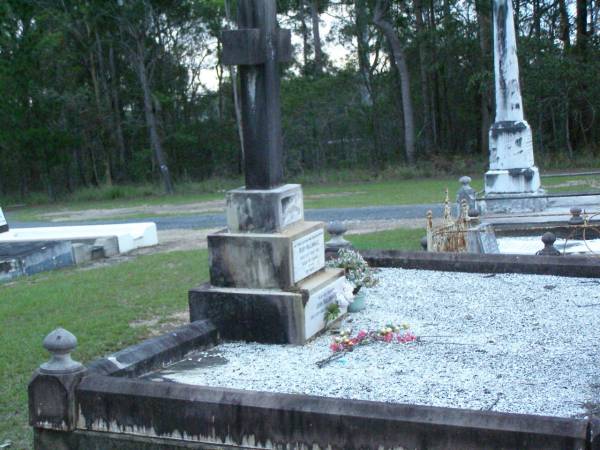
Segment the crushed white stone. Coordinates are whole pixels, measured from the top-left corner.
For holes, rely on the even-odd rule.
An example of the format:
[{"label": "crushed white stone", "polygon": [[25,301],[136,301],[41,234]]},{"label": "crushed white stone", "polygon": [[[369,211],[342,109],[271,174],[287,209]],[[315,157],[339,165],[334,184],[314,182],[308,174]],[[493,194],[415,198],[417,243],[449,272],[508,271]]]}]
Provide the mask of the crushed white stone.
[{"label": "crushed white stone", "polygon": [[600,338],[600,281],[592,279],[510,274],[491,275],[395,269],[381,269],[379,286],[368,290],[366,311],[346,316],[341,327],[354,331],[378,329],[389,323],[407,323],[420,338],[419,342],[408,344],[392,344],[378,343],[361,347],[320,369],[315,364],[330,355],[329,345],[333,337],[328,332],[303,346],[263,345],[236,342],[219,345],[210,355],[225,358],[228,363],[209,367],[193,366],[207,354],[193,354],[178,370],[177,365],[150,375],[150,379],[171,381],[188,384],[296,394],[305,394],[353,399],[569,417],[582,416],[597,406],[600,394],[598,343]]}]

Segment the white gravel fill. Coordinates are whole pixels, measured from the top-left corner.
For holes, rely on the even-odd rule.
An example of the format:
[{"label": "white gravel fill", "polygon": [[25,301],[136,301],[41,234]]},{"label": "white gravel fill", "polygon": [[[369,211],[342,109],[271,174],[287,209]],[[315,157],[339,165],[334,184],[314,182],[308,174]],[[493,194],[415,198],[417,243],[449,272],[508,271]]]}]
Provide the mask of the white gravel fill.
[{"label": "white gravel fill", "polygon": [[314,364],[330,355],[331,335],[325,334],[303,346],[261,345],[235,342],[219,345],[215,351],[229,362],[219,366],[163,371],[149,377],[188,384],[296,394],[303,394],[354,399],[569,417],[582,416],[598,401],[600,395],[599,366],[597,345],[600,335],[600,281],[591,279],[511,274],[491,275],[394,269],[381,269],[379,286],[368,290],[366,311],[346,316],[341,327],[354,331],[378,329],[388,323],[407,323],[422,340],[411,344],[392,344],[378,343],[361,347],[320,369]]}]

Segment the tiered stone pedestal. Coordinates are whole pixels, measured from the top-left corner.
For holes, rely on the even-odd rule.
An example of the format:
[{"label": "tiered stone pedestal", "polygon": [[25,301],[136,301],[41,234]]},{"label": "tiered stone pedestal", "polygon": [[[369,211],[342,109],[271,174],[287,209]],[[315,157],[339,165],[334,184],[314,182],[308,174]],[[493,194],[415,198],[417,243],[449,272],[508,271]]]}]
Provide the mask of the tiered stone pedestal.
[{"label": "tiered stone pedestal", "polygon": [[490,169],[485,175],[485,201],[484,209],[489,212],[528,212],[545,210],[547,201],[544,192],[541,188],[539,170],[534,163],[531,127],[524,119],[517,121],[511,121],[497,122],[492,125],[489,135],[490,143]]},{"label": "tiered stone pedestal", "polygon": [[210,283],[191,290],[189,294],[190,315],[192,321],[209,318],[217,327],[222,337],[226,339],[276,343],[302,344],[325,327],[324,316],[328,305],[337,301],[343,290],[344,274],[342,269],[325,269],[324,248],[324,224],[319,222],[305,222],[301,187],[297,185],[286,185],[270,190],[250,190],[238,189],[227,193],[227,211],[228,229],[208,236],[210,272]]}]

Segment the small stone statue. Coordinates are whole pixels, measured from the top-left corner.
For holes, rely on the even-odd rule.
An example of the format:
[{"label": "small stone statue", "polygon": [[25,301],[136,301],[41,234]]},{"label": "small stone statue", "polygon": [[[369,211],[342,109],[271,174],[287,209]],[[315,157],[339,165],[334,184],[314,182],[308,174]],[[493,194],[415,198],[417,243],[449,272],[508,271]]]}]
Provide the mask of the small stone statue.
[{"label": "small stone statue", "polygon": [[459,179],[461,186],[458,191],[456,199],[458,211],[458,215],[460,215],[461,209],[461,205],[464,199],[467,203],[469,212],[469,216],[472,216],[471,211],[478,211],[476,199],[476,192],[470,185],[472,180],[469,176],[464,176]]}]

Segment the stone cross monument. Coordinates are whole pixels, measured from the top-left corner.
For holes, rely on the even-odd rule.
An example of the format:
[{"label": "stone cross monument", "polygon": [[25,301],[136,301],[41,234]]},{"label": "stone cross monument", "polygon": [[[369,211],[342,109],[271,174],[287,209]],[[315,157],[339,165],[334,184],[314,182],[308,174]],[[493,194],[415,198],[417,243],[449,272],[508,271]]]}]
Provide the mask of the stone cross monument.
[{"label": "stone cross monument", "polygon": [[521,95],[512,2],[508,0],[493,0],[495,89],[496,109],[495,121],[489,131],[490,151],[490,167],[485,177],[486,206],[488,210],[497,211],[539,210],[544,208],[545,200],[541,195],[539,171],[534,162],[532,135],[531,128],[524,118],[523,104]]},{"label": "stone cross monument", "polygon": [[287,343],[302,344],[325,327],[325,311],[330,304],[342,299],[345,280],[343,269],[325,269],[324,252],[324,223],[304,221],[302,186],[295,184],[284,184],[281,121],[279,63],[291,60],[291,33],[278,28],[276,13],[276,0],[238,0],[238,29],[223,32],[223,59],[226,64],[239,66],[241,86],[243,132],[245,145],[245,186],[228,192],[226,196],[227,229],[208,236],[210,271],[210,283],[191,290],[189,294],[191,320],[211,319],[225,339],[247,340],[271,343]]},{"label": "stone cross monument", "polygon": [[242,124],[245,147],[245,169],[246,189],[268,189],[281,185],[283,179],[280,91],[279,62],[290,62],[292,56],[290,31],[278,29],[276,17],[276,4],[269,0],[240,1],[238,15],[239,30],[223,31],[223,60],[225,65],[238,65],[241,80]]}]

